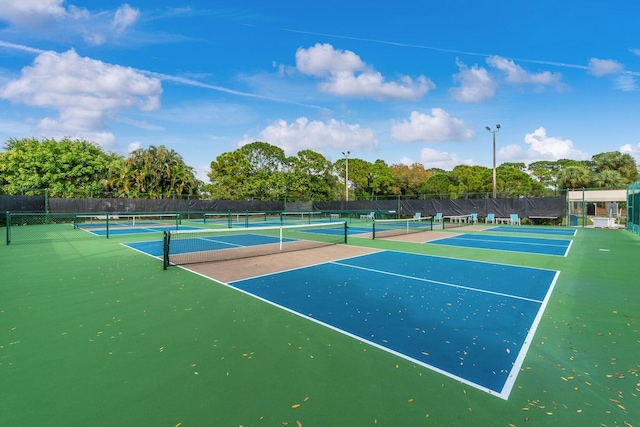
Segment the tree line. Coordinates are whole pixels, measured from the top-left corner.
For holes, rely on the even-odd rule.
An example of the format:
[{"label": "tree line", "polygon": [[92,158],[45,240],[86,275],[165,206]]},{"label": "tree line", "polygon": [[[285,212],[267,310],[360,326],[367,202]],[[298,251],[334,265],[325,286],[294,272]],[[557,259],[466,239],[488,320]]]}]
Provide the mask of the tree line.
[{"label": "tree line", "polygon": [[[61,197],[87,197],[87,193],[95,194],[104,193],[119,197],[169,198],[179,196],[193,196],[232,200],[258,199],[263,200],[340,200],[345,198],[345,181],[348,163],[348,199],[372,199],[380,196],[417,195],[445,198],[492,192],[493,183],[492,169],[475,165],[458,165],[450,171],[436,168],[425,169],[421,163],[388,165],[383,159],[370,162],[356,158],[342,158],[332,162],[320,153],[305,149],[292,156],[286,156],[282,149],[266,142],[257,141],[221,155],[211,162],[208,183],[198,180],[193,167],[187,166],[180,154],[162,145],[136,150],[125,157],[106,152],[96,144],[83,139],[9,139],[0,153],[0,192],[7,194],[33,194],[43,189]],[[638,179],[638,166],[631,155],[613,151],[594,155],[591,160],[578,161],[567,159],[526,163],[504,163],[496,168],[497,190],[501,197],[511,197],[543,191],[586,188],[619,188]]]}]

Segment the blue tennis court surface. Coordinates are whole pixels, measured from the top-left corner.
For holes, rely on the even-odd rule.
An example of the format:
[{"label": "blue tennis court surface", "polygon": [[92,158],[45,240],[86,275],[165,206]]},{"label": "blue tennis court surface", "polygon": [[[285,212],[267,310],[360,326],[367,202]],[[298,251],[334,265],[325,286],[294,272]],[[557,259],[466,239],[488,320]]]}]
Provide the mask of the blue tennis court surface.
[{"label": "blue tennis court surface", "polygon": [[506,399],[511,390],[559,273],[555,271],[397,252],[385,251],[233,282],[230,286],[290,311],[475,387]]},{"label": "blue tennis court surface", "polygon": [[537,238],[493,235],[485,234],[467,234],[459,233],[446,238],[425,242],[430,244],[498,250],[538,254],[560,256],[566,256],[573,241],[568,240]]},{"label": "blue tennis court surface", "polygon": [[516,233],[537,234],[547,235],[566,236],[575,236],[577,230],[573,229],[561,228],[540,228],[517,226],[499,226],[495,227],[489,228],[483,231],[498,232]]}]

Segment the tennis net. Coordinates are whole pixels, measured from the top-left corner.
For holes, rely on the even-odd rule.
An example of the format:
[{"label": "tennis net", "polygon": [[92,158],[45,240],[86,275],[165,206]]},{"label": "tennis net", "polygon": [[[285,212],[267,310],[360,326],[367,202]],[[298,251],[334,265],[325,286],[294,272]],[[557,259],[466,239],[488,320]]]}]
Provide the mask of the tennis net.
[{"label": "tennis net", "polygon": [[225,261],[314,248],[347,242],[347,226],[345,222],[335,222],[331,223],[307,224],[284,226],[270,226],[200,230],[172,230],[164,232],[163,251],[164,270],[173,265],[182,265],[198,263]]},{"label": "tennis net", "polygon": [[328,215],[324,215],[322,211],[282,211],[281,214],[281,220],[283,224],[288,223],[311,223],[315,222],[326,221]]},{"label": "tennis net", "polygon": [[252,223],[264,223],[269,220],[269,215],[265,212],[212,212],[203,214],[203,222],[207,224],[218,225],[228,227],[247,227]]},{"label": "tennis net", "polygon": [[117,227],[143,227],[145,228],[173,226],[177,229],[180,223],[180,213],[174,213],[136,214],[108,213],[103,214],[76,214],[74,217],[74,228],[78,228],[107,229]]},{"label": "tennis net", "polygon": [[405,234],[429,231],[433,230],[433,222],[431,217],[424,217],[422,218],[394,219],[386,219],[380,220],[374,219],[373,224],[373,231],[372,235],[373,239],[400,235]]}]

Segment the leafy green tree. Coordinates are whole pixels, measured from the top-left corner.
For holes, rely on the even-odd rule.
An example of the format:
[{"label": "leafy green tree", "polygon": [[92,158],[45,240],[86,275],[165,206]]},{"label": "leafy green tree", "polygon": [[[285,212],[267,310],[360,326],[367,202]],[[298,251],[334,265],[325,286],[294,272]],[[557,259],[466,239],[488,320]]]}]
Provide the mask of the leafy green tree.
[{"label": "leafy green tree", "polygon": [[525,163],[521,162],[505,162],[498,166],[496,169],[500,168],[500,167],[504,169],[515,169],[524,172],[527,170]]},{"label": "leafy green tree", "polygon": [[452,183],[451,190],[457,193],[483,193],[492,190],[492,170],[486,167],[478,166],[459,165],[454,168],[450,175]]},{"label": "leafy green tree", "polygon": [[125,163],[124,173],[120,181],[121,188],[117,188],[121,194],[128,193],[144,194],[151,198],[169,198],[173,195],[186,195],[197,194],[199,183],[192,168],[186,165],[181,156],[172,149],[168,149],[163,145],[157,147],[153,145],[146,149],[139,149],[131,152]]},{"label": "leafy green tree", "polygon": [[67,197],[72,197],[89,192],[102,192],[107,186],[110,165],[119,163],[123,160],[114,154],[107,154],[98,145],[81,139],[73,140],[66,138],[59,141],[48,139],[26,138],[22,139],[10,139],[5,144],[5,151],[0,154],[0,174],[7,194],[20,194],[24,189],[24,194],[35,194],[34,190],[48,189],[51,195]]},{"label": "leafy green tree", "polygon": [[593,175],[592,181],[592,185],[597,188],[606,188],[613,189],[622,187],[627,184],[627,180],[621,175],[619,171],[615,170],[603,170]]},{"label": "leafy green tree", "polygon": [[392,194],[392,190],[395,182],[395,180],[387,164],[383,160],[377,159],[369,168],[368,179],[369,193],[372,199],[376,195],[387,195]]},{"label": "leafy green tree", "polygon": [[248,174],[251,169],[249,161],[241,150],[234,150],[236,151],[221,153],[210,165],[210,171],[208,175],[210,184],[205,187],[213,199],[234,200],[247,199],[252,197],[249,193],[248,185],[245,183],[249,178]]},{"label": "leafy green tree", "polygon": [[606,152],[595,155],[592,158],[592,163],[594,171],[598,173],[605,171],[617,171],[623,179],[622,185],[633,182],[638,178],[638,167],[634,158],[628,154],[623,154],[617,150],[612,152]]},{"label": "leafy green tree", "polygon": [[438,197],[439,198],[448,198],[453,189],[454,183],[448,172],[442,171],[435,174],[428,178],[425,184],[425,193],[429,195]]},{"label": "leafy green tree", "polygon": [[580,165],[571,165],[562,168],[558,175],[558,187],[561,189],[573,189],[586,188],[590,187],[592,180],[592,176],[591,172],[587,167]]},{"label": "leafy green tree", "polygon": [[[370,193],[369,188],[369,173],[372,165],[371,163],[361,159],[354,158],[348,160],[349,174],[348,173],[349,187],[354,193],[356,198],[368,198]],[[345,177],[345,167],[346,163],[345,159],[339,159],[336,163],[336,168],[340,171],[341,176]]]},{"label": "leafy green tree", "polygon": [[215,161],[211,162],[209,176],[211,183],[207,188],[211,189],[213,197],[218,197],[232,200],[247,199],[278,200],[285,197],[287,189],[287,176],[291,161],[287,159],[282,149],[264,142],[257,141],[246,145],[230,153],[224,153],[217,157]]},{"label": "leafy green tree", "polygon": [[539,161],[529,164],[528,169],[531,174],[538,179],[538,180],[544,187],[548,188],[557,189],[557,185],[558,175],[562,167],[561,164],[555,161],[548,161]]},{"label": "leafy green tree", "polygon": [[287,196],[289,199],[312,200],[325,200],[330,199],[342,193],[335,194],[338,180],[334,171],[334,165],[321,154],[310,150],[304,150],[297,153],[297,157],[290,158],[287,162],[290,167],[287,177]]},{"label": "leafy green tree", "polygon": [[389,168],[395,182],[390,194],[399,194],[408,195],[424,193],[426,188],[426,181],[436,172],[432,171],[427,171],[421,163],[415,163],[409,166],[401,164],[395,164],[390,166]]},{"label": "leafy green tree", "polygon": [[[389,169],[388,165],[382,160],[377,160],[373,163],[358,158],[348,159],[349,175],[349,185],[354,194],[357,199],[370,199],[379,194],[389,194],[393,187],[395,180]],[[346,159],[339,159],[335,164],[335,169],[341,178],[345,176]],[[345,179],[342,179],[343,184]]]},{"label": "leafy green tree", "polygon": [[525,173],[526,168],[524,163],[504,163],[496,168],[497,182],[498,192],[502,195],[507,197],[515,195],[519,195],[534,190],[541,190],[545,187],[541,183],[535,180],[526,172]]}]

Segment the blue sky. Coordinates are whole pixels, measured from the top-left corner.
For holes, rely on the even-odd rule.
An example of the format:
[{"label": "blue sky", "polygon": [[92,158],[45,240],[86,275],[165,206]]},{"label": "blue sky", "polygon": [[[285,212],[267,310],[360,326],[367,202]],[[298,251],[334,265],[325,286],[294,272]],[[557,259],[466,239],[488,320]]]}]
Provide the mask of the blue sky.
[{"label": "blue sky", "polygon": [[492,166],[492,136],[484,127],[501,124],[497,137],[497,163],[588,158],[602,152],[619,150],[640,159],[640,38],[638,27],[640,3],[593,1],[383,1],[353,2],[326,0],[321,2],[244,0],[172,1],[0,0],[0,140],[28,137],[75,137],[94,141],[106,149],[124,155],[136,148],[163,145],[176,150],[203,180],[210,162],[222,153],[257,140],[281,147],[290,156],[305,148],[318,151],[334,162],[348,150],[353,158],[438,167],[448,170],[459,164]]}]

